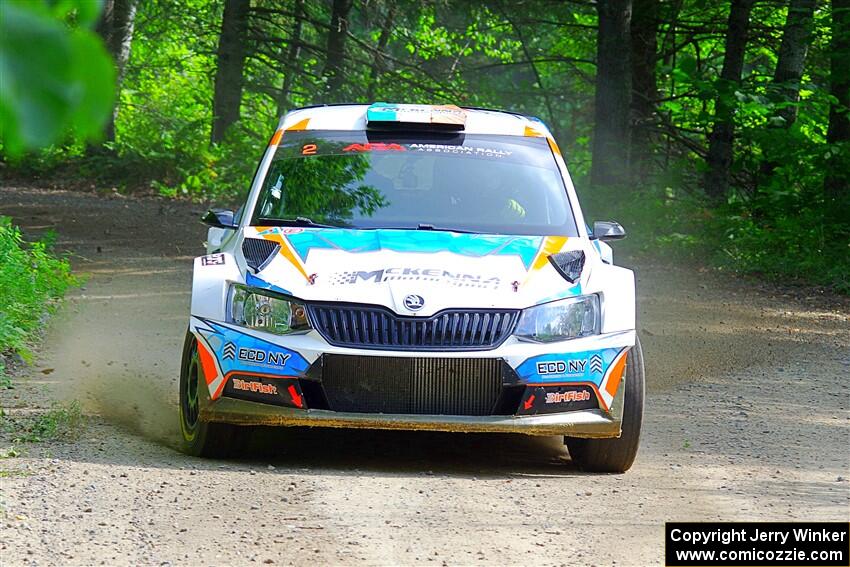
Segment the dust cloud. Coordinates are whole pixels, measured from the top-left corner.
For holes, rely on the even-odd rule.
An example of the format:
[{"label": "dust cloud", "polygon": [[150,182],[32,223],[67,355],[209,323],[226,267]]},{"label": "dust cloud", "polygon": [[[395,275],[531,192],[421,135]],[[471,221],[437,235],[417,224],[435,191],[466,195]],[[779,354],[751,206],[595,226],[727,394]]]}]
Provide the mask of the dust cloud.
[{"label": "dust cloud", "polygon": [[78,400],[86,412],[95,414],[134,433],[170,446],[178,444],[177,394],[181,349],[188,322],[191,267],[169,261],[167,268],[157,259],[122,260],[120,268],[106,266],[94,269],[83,288],[72,295],[54,322],[47,340],[48,350],[42,357],[43,368],[52,368],[51,376],[56,382],[55,395],[64,400]]}]

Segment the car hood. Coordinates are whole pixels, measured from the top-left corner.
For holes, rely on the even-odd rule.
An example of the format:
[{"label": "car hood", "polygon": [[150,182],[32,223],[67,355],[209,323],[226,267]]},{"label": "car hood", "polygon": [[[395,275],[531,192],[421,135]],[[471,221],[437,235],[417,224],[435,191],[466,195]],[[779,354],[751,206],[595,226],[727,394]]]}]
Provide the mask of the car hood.
[{"label": "car hood", "polygon": [[[243,237],[262,239],[280,244],[279,252],[257,273],[244,271],[246,284],[283,293],[307,300],[372,304],[383,305],[403,315],[429,316],[445,308],[525,307],[581,293],[581,282],[586,281],[590,267],[588,262],[580,280],[574,284],[564,279],[548,260],[548,256],[561,251],[585,249],[584,239],[559,236],[526,236],[471,234],[436,231],[383,229],[372,230],[292,228],[286,227],[247,227]],[[420,306],[408,296],[418,296],[422,301]]]}]

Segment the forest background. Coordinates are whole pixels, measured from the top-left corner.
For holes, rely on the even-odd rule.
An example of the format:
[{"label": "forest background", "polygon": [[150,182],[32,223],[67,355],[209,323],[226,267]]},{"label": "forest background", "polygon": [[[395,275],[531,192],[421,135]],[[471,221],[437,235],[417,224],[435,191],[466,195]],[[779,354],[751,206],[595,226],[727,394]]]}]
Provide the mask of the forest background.
[{"label": "forest background", "polygon": [[627,226],[630,251],[689,257],[728,270],[850,293],[850,0],[532,0],[498,1],[426,0],[3,0],[0,6],[0,186],[4,191],[18,182],[119,193],[156,193],[165,197],[233,204],[245,195],[258,160],[282,113],[294,107],[323,103],[388,101],[500,108],[540,117],[554,133],[573,175],[589,220],[614,218]]}]

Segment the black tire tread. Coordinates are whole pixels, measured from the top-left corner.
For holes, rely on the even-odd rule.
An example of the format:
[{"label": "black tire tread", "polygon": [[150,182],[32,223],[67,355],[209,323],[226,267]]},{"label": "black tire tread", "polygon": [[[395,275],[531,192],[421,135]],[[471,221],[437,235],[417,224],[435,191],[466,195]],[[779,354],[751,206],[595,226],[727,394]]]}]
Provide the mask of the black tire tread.
[{"label": "black tire tread", "polygon": [[579,468],[589,472],[624,473],[631,467],[635,459],[639,446],[644,407],[645,387],[644,361],[640,341],[636,339],[636,343],[629,353],[623,387],[625,396],[621,437],[614,439],[587,439],[566,437],[565,441],[572,459]]},{"label": "black tire tread", "polygon": [[[182,399],[179,413],[180,425],[181,449],[184,453],[194,456],[206,458],[225,458],[233,456],[242,445],[243,435],[243,428],[230,424],[200,421],[197,426],[197,432],[193,439],[187,439],[183,432]],[[183,383],[187,379],[186,374],[190,356],[197,340],[192,333],[187,331],[181,364],[180,389],[180,396],[184,393]]]}]

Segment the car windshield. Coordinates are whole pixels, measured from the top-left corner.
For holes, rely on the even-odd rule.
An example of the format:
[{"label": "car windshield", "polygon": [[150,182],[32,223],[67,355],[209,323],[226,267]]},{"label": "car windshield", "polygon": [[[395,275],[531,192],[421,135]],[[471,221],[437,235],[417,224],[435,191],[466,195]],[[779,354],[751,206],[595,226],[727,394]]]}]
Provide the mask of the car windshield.
[{"label": "car windshield", "polygon": [[578,235],[562,177],[545,138],[494,135],[378,133],[355,131],[302,131],[286,133],[271,164],[259,196],[252,220],[254,226],[277,224],[327,225],[361,229],[401,228],[529,235]]}]

